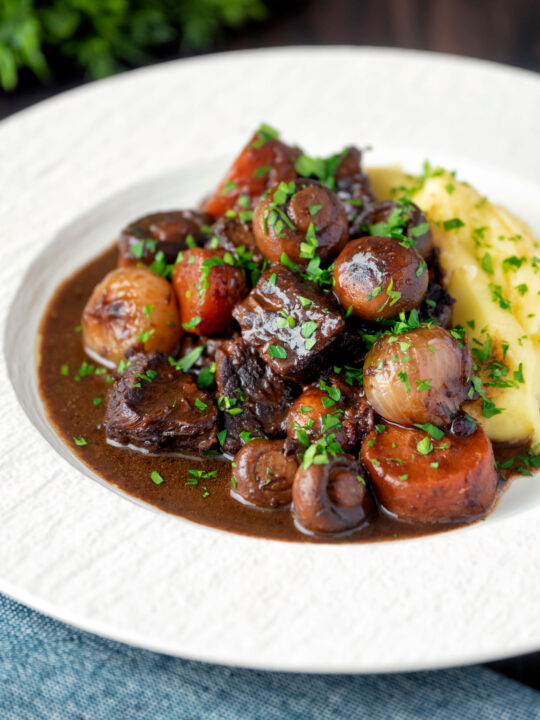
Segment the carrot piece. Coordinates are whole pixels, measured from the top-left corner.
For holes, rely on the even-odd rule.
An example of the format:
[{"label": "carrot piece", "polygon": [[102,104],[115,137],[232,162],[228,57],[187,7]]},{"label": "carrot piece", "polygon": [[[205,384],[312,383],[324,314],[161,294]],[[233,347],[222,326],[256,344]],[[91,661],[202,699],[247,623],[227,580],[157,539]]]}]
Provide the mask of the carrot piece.
[{"label": "carrot piece", "polygon": [[225,252],[219,249],[213,250],[201,248],[193,248],[184,252],[182,258],[175,266],[172,279],[180,310],[180,316],[183,328],[191,333],[210,336],[230,331],[232,322],[232,309],[247,293],[244,276],[241,269],[227,264],[224,259]]},{"label": "carrot piece", "polygon": [[371,476],[377,498],[384,508],[402,520],[424,523],[440,523],[475,519],[488,511],[494,500],[497,486],[497,477],[492,446],[484,431],[479,426],[468,438],[447,434],[438,440],[421,430],[405,428],[387,423],[383,432],[373,432],[366,436],[362,446],[361,459]]}]

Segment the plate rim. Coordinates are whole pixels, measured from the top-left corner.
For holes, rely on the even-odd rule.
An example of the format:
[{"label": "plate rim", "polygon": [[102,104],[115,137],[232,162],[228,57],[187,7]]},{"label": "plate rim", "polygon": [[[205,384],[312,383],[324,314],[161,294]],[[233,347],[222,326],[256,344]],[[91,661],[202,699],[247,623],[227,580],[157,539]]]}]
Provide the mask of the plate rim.
[{"label": "plate rim", "polygon": [[[533,72],[496,63],[458,56],[421,51],[378,48],[360,48],[353,46],[288,46],[280,48],[263,48],[256,50],[243,50],[212,54],[158,64],[76,88],[38,103],[15,114],[0,123],[0,136],[5,126],[15,124],[22,117],[40,112],[46,104],[48,108],[57,103],[66,102],[66,95],[85,94],[90,90],[96,93],[96,86],[101,87],[106,84],[124,82],[127,77],[158,73],[164,68],[214,62],[222,56],[272,55],[286,53],[292,51],[300,54],[305,51],[316,54],[335,51],[360,53],[373,55],[377,54],[398,56],[404,54],[409,56],[457,61],[465,66],[474,65],[481,65],[497,71],[501,68],[507,71],[535,79],[539,86],[540,76]],[[326,672],[335,673],[358,672],[358,664],[341,666],[335,664],[332,669],[324,669],[316,661],[312,667],[308,666],[303,667],[296,662],[294,667],[272,666],[266,659],[258,666],[253,659],[247,664],[223,657],[215,658],[166,649],[145,641],[126,631],[110,628],[97,622],[92,623],[65,612],[58,615],[53,606],[49,607],[46,602],[36,603],[25,592],[10,586],[0,575],[0,589],[10,596],[39,611],[86,631],[92,632],[115,640],[151,650],[201,661],[264,669],[297,672]],[[479,662],[501,657],[500,652],[495,655],[489,651],[474,658],[469,655],[459,658],[455,656],[440,663],[430,663],[428,667],[432,668]],[[395,672],[424,669],[427,667],[418,661],[408,664],[401,662],[398,666],[363,668],[359,672]],[[518,649],[519,654],[534,651],[538,647],[536,640],[531,646],[524,644]],[[510,655],[516,655],[516,648],[512,647]],[[87,209],[81,209],[78,216],[85,213]]]}]

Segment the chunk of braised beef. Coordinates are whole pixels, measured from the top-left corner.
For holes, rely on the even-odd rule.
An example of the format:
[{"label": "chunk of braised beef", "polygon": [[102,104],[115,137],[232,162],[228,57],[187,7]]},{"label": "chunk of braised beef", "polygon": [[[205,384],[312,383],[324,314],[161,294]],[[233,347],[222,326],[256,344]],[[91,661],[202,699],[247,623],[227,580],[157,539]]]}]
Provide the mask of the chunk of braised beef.
[{"label": "chunk of braised beef", "polygon": [[179,252],[192,245],[202,245],[206,238],[205,228],[212,222],[212,217],[203,212],[191,210],[158,212],[139,218],[123,229],[118,241],[119,261],[119,266],[133,265],[141,262],[150,266],[158,252],[162,252],[167,263],[174,263]]},{"label": "chunk of braised beef", "polygon": [[448,293],[446,289],[436,282],[432,282],[429,286],[425,297],[419,308],[419,317],[421,322],[425,322],[434,321],[446,329],[451,325],[453,308],[456,300]]},{"label": "chunk of braised beef", "polygon": [[358,148],[352,146],[347,149],[334,174],[337,194],[344,206],[350,225],[354,223],[358,215],[368,204],[373,202],[375,198],[369,178],[363,171],[361,166],[362,154]]},{"label": "chunk of braised beef", "polygon": [[252,230],[252,222],[242,221],[238,215],[234,217],[224,216],[218,219],[210,228],[210,238],[205,247],[214,247],[215,243],[214,238],[217,238],[220,247],[234,254],[240,252],[241,256],[246,257],[246,252],[251,254],[250,258],[254,263],[259,263],[263,261],[263,256],[259,249]]},{"label": "chunk of braised beef", "polygon": [[319,291],[314,284],[302,280],[283,265],[275,264],[266,269],[255,287],[243,301],[234,308],[233,316],[240,325],[243,338],[258,351],[264,361],[277,373],[300,383],[307,383],[318,377],[323,369],[330,364],[340,349],[344,339],[345,323],[333,296]]},{"label": "chunk of braised beef", "polygon": [[375,417],[373,409],[366,397],[362,387],[354,383],[349,384],[347,381],[347,369],[337,377],[332,378],[331,383],[341,391],[344,410],[341,421],[347,435],[349,447],[358,447],[363,439],[364,435],[372,431],[375,424]]},{"label": "chunk of braised beef", "polygon": [[210,396],[198,388],[191,376],[174,368],[169,362],[166,355],[159,353],[146,354],[139,353],[130,356],[128,366],[109,390],[104,425],[108,439],[124,445],[131,445],[149,452],[170,451],[192,451],[201,452],[209,449],[217,440],[217,410]]},{"label": "chunk of braised beef", "polygon": [[426,261],[430,258],[432,251],[431,231],[425,215],[413,202],[406,200],[399,200],[393,201],[389,200],[375,203],[368,206],[358,214],[350,228],[351,234],[355,237],[366,236],[401,237],[403,244],[413,246]]},{"label": "chunk of braised beef", "polygon": [[441,325],[442,327],[447,328],[451,325],[452,319],[453,307],[456,301],[444,287],[443,282],[443,276],[439,261],[439,256],[440,252],[438,248],[433,248],[428,264],[429,264],[430,281],[426,295],[419,309],[419,317],[422,322],[428,322],[432,320]]},{"label": "chunk of braised beef", "polygon": [[[236,453],[246,439],[256,437],[265,437],[272,438],[284,435],[283,422],[291,403],[300,390],[290,381],[277,374],[263,361],[254,348],[243,339],[236,339],[221,344],[216,353],[216,379],[219,406],[223,412],[223,422],[226,432],[223,448],[230,453]],[[240,433],[248,433],[243,439]]]}]

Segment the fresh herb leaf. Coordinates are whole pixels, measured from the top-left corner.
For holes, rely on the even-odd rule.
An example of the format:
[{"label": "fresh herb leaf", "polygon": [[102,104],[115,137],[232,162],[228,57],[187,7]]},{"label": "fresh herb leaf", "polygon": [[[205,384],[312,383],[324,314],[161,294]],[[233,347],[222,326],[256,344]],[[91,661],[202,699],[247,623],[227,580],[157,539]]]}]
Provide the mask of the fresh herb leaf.
[{"label": "fresh herb leaf", "polygon": [[154,484],[159,485],[163,483],[164,479],[158,471],[154,470],[150,472],[150,478]]},{"label": "fresh herb leaf", "polygon": [[287,358],[287,352],[283,346],[279,345],[270,345],[269,348],[268,353],[270,357],[275,358],[283,359]]}]

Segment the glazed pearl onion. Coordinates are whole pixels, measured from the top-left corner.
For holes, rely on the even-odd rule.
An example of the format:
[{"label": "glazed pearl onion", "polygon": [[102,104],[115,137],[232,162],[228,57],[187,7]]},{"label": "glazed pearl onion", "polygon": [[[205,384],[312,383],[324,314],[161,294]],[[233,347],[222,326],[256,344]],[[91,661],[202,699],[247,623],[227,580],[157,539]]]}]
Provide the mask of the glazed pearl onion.
[{"label": "glazed pearl onion", "polygon": [[142,345],[145,352],[158,351],[168,353],[173,351],[182,335],[177,303],[172,286],[167,280],[145,268],[126,267],[113,270],[96,286],[83,312],[82,319],[83,343],[86,351],[105,365],[111,366],[116,365],[123,359],[125,350],[133,346]]},{"label": "glazed pearl onion", "polygon": [[427,265],[413,248],[405,247],[396,239],[388,237],[362,237],[349,242],[337,257],[333,274],[334,282],[334,291],[342,306],[355,316],[367,321],[372,322],[395,315],[403,311],[409,311],[419,306],[428,288],[428,278]]},{"label": "glazed pearl onion", "polygon": [[466,399],[472,370],[472,360],[468,348],[457,341],[449,332],[438,326],[430,327],[425,326],[399,335],[385,335],[377,340],[366,357],[363,371],[366,396],[376,412],[389,421],[408,426],[430,423],[442,428],[447,427]]}]

